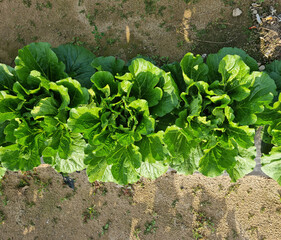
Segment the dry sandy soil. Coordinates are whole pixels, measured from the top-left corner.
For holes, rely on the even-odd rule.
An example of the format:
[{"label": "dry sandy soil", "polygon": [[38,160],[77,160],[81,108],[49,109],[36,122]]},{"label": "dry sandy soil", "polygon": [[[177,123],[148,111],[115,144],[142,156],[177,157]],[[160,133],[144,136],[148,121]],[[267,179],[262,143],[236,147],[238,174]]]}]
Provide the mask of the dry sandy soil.
[{"label": "dry sandy soil", "polygon": [[[62,176],[50,168],[44,166],[27,173],[8,172],[1,183],[0,196],[0,240],[18,240],[22,239],[53,240],[67,239],[71,240],[106,239],[122,240],[127,239],[161,239],[165,240],[176,239],[222,239],[277,240],[281,239],[281,187],[272,180],[260,177],[249,176],[232,184],[228,177],[206,178],[200,175],[183,176],[173,173],[168,173],[155,181],[145,180],[126,188],[109,183],[89,183],[84,172],[71,174],[75,181],[75,190],[69,188],[63,181]],[[49,41],[54,47],[69,42],[87,47],[99,55],[114,55],[127,60],[139,54],[148,55],[160,63],[168,61],[180,60],[186,52],[191,51],[195,53],[213,53],[225,46],[230,46],[242,48],[262,63],[280,57],[280,25],[264,22],[263,27],[257,25],[250,10],[251,0],[84,0],[0,0],[0,62],[12,65],[18,49],[31,42],[38,41]],[[274,6],[277,12],[281,12],[281,1],[265,0],[263,4],[257,7],[258,12],[267,16],[270,6]],[[238,7],[243,11],[239,17],[232,17],[232,10]],[[253,25],[258,27],[250,29]]]},{"label": "dry sandy soil", "polygon": [[182,176],[171,172],[166,174],[155,181],[143,180],[126,188],[110,183],[103,184],[99,183],[89,184],[85,172],[70,174],[75,181],[75,189],[73,190],[63,182],[63,178],[50,167],[43,166],[23,175],[19,173],[9,172],[2,182],[0,207],[4,222],[0,226],[1,240],[34,239],[42,240],[61,239],[77,240],[104,239],[166,239],[184,240],[193,239],[262,239],[275,240],[280,239],[281,219],[281,187],[275,182],[267,178],[249,176],[235,183],[231,183],[228,177],[206,178],[198,174],[191,176]]}]

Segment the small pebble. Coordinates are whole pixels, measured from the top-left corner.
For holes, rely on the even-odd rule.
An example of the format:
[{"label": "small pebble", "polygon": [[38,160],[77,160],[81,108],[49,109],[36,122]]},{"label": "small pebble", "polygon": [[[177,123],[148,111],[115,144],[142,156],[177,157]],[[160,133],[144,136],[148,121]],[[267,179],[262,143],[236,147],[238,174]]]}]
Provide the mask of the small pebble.
[{"label": "small pebble", "polygon": [[241,15],[242,13],[242,12],[239,8],[235,8],[233,11],[233,17],[237,17]]},{"label": "small pebble", "polygon": [[253,10],[253,14],[257,14],[258,13],[257,10]]},{"label": "small pebble", "polygon": [[259,66],[259,70],[262,71],[266,70],[265,69],[265,67],[266,66],[263,65]]}]

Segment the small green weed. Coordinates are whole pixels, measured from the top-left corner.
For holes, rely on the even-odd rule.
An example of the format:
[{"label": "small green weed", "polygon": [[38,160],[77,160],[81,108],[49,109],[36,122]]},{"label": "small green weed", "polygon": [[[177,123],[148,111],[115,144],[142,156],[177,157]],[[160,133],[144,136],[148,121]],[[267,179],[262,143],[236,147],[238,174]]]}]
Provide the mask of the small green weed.
[{"label": "small green weed", "polygon": [[85,210],[82,215],[83,221],[85,223],[87,223],[89,219],[90,220],[97,219],[99,217],[100,213],[95,209],[95,205],[94,205],[90,207]]},{"label": "small green weed", "polygon": [[3,224],[6,219],[6,217],[3,211],[0,210],[0,224]]},{"label": "small green weed", "polygon": [[106,40],[107,44],[112,46],[113,45],[117,42],[117,39],[115,38],[109,38]]},{"label": "small green weed", "polygon": [[3,196],[4,194],[4,188],[0,179],[0,196]]},{"label": "small green weed", "polygon": [[92,33],[94,36],[95,40],[99,47],[100,47],[102,37],[105,35],[103,32],[99,32],[98,28],[95,24],[94,26],[94,31],[93,29]]},{"label": "small green weed", "polygon": [[108,230],[111,222],[109,219],[106,224],[102,227],[102,231],[103,232],[99,233],[99,237],[103,236]]},{"label": "small green weed", "polygon": [[6,195],[3,201],[2,199],[2,201],[4,206],[6,206],[7,205],[9,201]]},{"label": "small green weed", "polygon": [[35,202],[31,201],[26,201],[26,205],[30,208],[36,205]]},{"label": "small green weed", "polygon": [[45,2],[47,3],[42,3],[36,2],[36,9],[40,11],[41,11],[45,8],[50,9],[52,9],[52,3],[49,1]]},{"label": "small green weed", "polygon": [[177,47],[179,48],[183,46],[184,45],[184,41],[182,40],[177,42]]},{"label": "small green weed", "polygon": [[71,44],[79,46],[84,46],[85,44],[85,42],[81,41],[79,37],[73,37],[71,42],[69,43]]},{"label": "small green weed", "polygon": [[200,206],[204,207],[207,206],[212,205],[210,204],[212,203],[207,200],[203,201],[200,203]]},{"label": "small green weed", "polygon": [[225,4],[224,5],[228,6],[226,5],[232,6],[236,4],[237,3],[233,0],[223,0],[221,1]]},{"label": "small green weed", "polygon": [[203,187],[201,185],[197,185],[197,186],[192,187],[192,193],[193,195],[197,195],[198,192],[203,190]]},{"label": "small green weed", "polygon": [[166,10],[166,6],[160,6],[158,10],[158,15],[162,17],[164,16],[164,15],[163,11]]},{"label": "small green weed", "polygon": [[19,43],[24,44],[25,44],[25,40],[21,35],[19,32],[17,35],[17,39],[16,39]]},{"label": "small green weed", "polygon": [[137,227],[134,232],[134,235],[137,240],[141,239],[139,237],[140,232],[141,234],[141,229],[138,227]]},{"label": "small green weed", "polygon": [[93,194],[95,195],[100,192],[104,197],[106,195],[108,191],[106,187],[105,188],[105,184],[101,182],[95,181],[96,182],[92,183],[92,185],[94,188]]},{"label": "small green weed", "polygon": [[41,192],[45,192],[49,191],[48,187],[52,184],[52,180],[51,178],[49,179],[45,182],[41,180],[38,176],[34,176],[33,179],[34,179],[34,183],[39,186],[38,190],[36,190],[40,193]]},{"label": "small green weed", "polygon": [[26,186],[29,186],[30,185],[26,180],[22,178],[17,186],[17,188],[22,188]]},{"label": "small green weed", "polygon": [[194,214],[196,217],[196,224],[192,231],[193,231],[193,236],[195,240],[200,239],[205,237],[202,230],[206,227],[210,229],[212,233],[216,231],[215,230],[213,220],[212,218],[207,216],[206,213],[205,213],[201,211],[197,211],[191,207],[190,209],[193,215]]},{"label": "small green weed", "polygon": [[159,227],[155,226],[156,224],[156,222],[154,218],[151,222],[146,222],[145,227],[144,233],[145,235],[151,233],[155,233],[157,228]]},{"label": "small green weed", "polygon": [[71,194],[72,193],[67,193],[65,197],[60,199],[61,202],[63,202],[70,199],[73,195],[73,193]]},{"label": "small green weed", "polygon": [[227,192],[225,196],[226,198],[228,196],[233,192],[237,193],[237,191],[240,186],[240,184],[234,184],[229,187]]},{"label": "small green weed", "polygon": [[87,18],[90,25],[91,26],[95,26],[95,23],[96,17],[98,13],[98,9],[94,9],[94,13],[90,14],[87,14],[86,17]]},{"label": "small green weed", "polygon": [[149,15],[154,14],[156,9],[156,1],[154,0],[144,0],[145,8],[145,12]]},{"label": "small green weed", "polygon": [[23,0],[23,4],[27,7],[30,8],[32,4],[31,1],[32,0]]},{"label": "small green weed", "polygon": [[180,200],[176,199],[171,203],[173,204],[171,204],[173,208],[175,208],[177,204],[179,201]]}]

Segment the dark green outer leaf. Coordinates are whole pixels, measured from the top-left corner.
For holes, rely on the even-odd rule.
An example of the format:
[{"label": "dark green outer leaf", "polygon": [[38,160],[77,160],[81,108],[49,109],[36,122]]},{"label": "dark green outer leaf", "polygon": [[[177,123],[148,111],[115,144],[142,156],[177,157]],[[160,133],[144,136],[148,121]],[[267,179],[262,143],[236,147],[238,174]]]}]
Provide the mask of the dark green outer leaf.
[{"label": "dark green outer leaf", "polygon": [[19,79],[23,81],[27,78],[32,70],[36,70],[42,74],[42,76],[50,80],[50,81],[54,81],[68,77],[64,71],[66,66],[61,62],[59,62],[57,57],[55,53],[51,49],[50,43],[41,42],[39,43],[32,43],[26,46],[18,51],[18,56],[15,60],[16,67],[15,68],[16,73]]},{"label": "dark green outer leaf", "polygon": [[235,48],[226,47],[221,49],[218,53],[214,54],[209,54],[207,58],[207,63],[209,70],[209,75],[208,73],[209,80],[211,83],[212,81],[220,79],[220,75],[218,72],[219,64],[222,59],[227,55],[236,55],[240,56],[245,63],[249,66],[251,71],[258,71],[258,65],[256,61],[256,60],[251,57],[246,53],[242,50],[237,48]]},{"label": "dark green outer leaf", "polygon": [[68,75],[70,77],[76,80],[80,83],[82,87],[90,88],[92,84],[90,80],[91,76],[95,73],[95,69],[91,66],[91,64],[95,57],[94,54],[89,51],[83,47],[81,46],[74,45],[68,44],[64,44],[66,45],[61,45],[57,48],[55,48],[51,49],[55,52],[60,62],[61,60],[65,65],[66,66],[65,71]]},{"label": "dark green outer leaf", "polygon": [[125,62],[123,60],[116,58],[112,56],[107,56],[109,57],[99,57],[94,59],[91,65],[99,71],[108,71],[115,76],[116,74],[122,75],[124,71]]}]

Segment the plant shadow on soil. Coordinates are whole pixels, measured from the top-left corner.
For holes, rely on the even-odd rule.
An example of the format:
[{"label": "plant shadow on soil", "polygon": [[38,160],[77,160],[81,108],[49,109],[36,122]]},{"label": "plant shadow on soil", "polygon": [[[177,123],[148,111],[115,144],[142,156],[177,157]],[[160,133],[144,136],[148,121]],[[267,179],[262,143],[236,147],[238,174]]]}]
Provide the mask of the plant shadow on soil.
[{"label": "plant shadow on soil", "polygon": [[70,174],[75,181],[75,189],[73,190],[63,183],[63,178],[50,167],[44,165],[24,174],[13,172],[8,172],[1,184],[0,209],[2,224],[0,225],[1,239],[47,239],[86,239],[130,239],[134,240],[143,239],[159,239],[168,240],[173,238],[177,240],[186,239],[263,239],[263,235],[270,239],[277,239],[281,225],[280,219],[281,209],[280,195],[281,189],[275,181],[252,176],[240,180],[236,183],[231,183],[228,177],[206,178],[199,174],[184,176],[174,173],[168,173],[155,180],[143,179],[138,183],[124,187],[111,183],[89,183],[85,172]]}]

